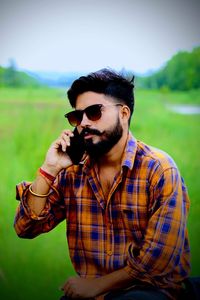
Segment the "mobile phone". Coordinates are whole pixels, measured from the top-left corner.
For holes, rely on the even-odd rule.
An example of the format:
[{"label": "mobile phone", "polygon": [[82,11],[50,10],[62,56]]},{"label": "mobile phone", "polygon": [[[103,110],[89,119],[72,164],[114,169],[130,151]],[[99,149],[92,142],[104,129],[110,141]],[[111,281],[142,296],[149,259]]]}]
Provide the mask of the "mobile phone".
[{"label": "mobile phone", "polygon": [[66,152],[70,157],[74,165],[79,164],[79,163],[81,160],[85,151],[85,148],[84,139],[82,135],[78,133],[78,131],[76,127],[73,132],[74,134],[74,136],[70,138],[70,145],[71,146],[67,147]]}]

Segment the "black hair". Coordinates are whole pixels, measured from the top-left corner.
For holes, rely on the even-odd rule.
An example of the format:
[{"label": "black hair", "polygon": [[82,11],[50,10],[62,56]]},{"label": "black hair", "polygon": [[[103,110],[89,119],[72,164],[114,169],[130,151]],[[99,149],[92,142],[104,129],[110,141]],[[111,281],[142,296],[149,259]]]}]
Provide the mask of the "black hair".
[{"label": "black hair", "polygon": [[134,76],[129,80],[124,76],[112,70],[106,68],[92,73],[86,76],[82,76],[78,79],[74,81],[71,87],[67,92],[68,98],[72,107],[75,107],[77,98],[79,95],[85,92],[90,91],[103,94],[111,97],[119,102],[128,106],[132,114],[134,110]]}]

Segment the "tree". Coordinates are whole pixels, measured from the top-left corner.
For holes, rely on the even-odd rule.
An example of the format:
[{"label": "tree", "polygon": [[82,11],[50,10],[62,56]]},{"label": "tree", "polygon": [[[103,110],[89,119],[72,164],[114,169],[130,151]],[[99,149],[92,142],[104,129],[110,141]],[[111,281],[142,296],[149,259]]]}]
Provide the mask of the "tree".
[{"label": "tree", "polygon": [[170,59],[167,63],[164,68],[150,76],[143,78],[139,79],[139,86],[146,88],[153,88],[153,89],[166,87],[172,90],[184,90],[195,89],[200,88],[200,47],[196,47],[192,52],[188,52],[184,51],[178,53]]},{"label": "tree", "polygon": [[4,76],[4,81],[6,85],[16,87],[20,85],[19,79],[17,75],[17,69],[16,64],[14,60],[15,59],[10,59],[9,62],[9,67],[5,69]]}]

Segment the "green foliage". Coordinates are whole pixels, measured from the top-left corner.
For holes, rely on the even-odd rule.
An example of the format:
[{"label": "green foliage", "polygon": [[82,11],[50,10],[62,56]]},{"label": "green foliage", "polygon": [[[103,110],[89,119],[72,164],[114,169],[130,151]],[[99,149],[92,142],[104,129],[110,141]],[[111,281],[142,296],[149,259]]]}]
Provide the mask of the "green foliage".
[{"label": "green foliage", "polygon": [[8,68],[4,68],[0,66],[0,87],[6,86],[11,87],[35,87],[39,86],[39,85],[38,81],[24,72],[18,71],[17,70],[15,64],[16,63],[12,60],[10,61],[10,65]]},{"label": "green foliage", "polygon": [[[0,230],[1,234],[0,245],[0,284],[1,298],[9,300],[23,300],[27,299],[58,300],[63,293],[58,290],[67,277],[75,274],[69,258],[65,233],[65,221],[53,230],[32,240],[19,239],[14,231],[13,226],[15,211],[18,203],[15,199],[15,184],[23,180],[33,180],[37,170],[42,164],[46,151],[51,143],[68,124],[63,116],[69,108],[65,90],[43,89],[2,88],[0,95],[0,108],[1,112],[0,125],[1,142],[0,146],[2,158],[1,162],[0,209]],[[188,187],[191,200],[191,205],[188,224],[192,253],[192,275],[200,275],[199,239],[200,231],[200,216],[199,196],[200,192],[199,181],[199,172],[200,168],[199,153],[200,142],[199,137],[199,116],[183,116],[169,111],[164,104],[167,97],[167,102],[180,103],[192,103],[194,98],[196,103],[200,102],[200,91],[191,92],[168,92],[164,94],[154,90],[147,91],[136,90],[136,107],[131,124],[131,129],[135,137],[166,151],[174,158],[179,167]]]},{"label": "green foliage", "polygon": [[138,85],[144,88],[153,89],[159,89],[157,88],[176,90],[182,90],[199,89],[200,87],[200,47],[196,47],[192,52],[179,52],[169,60],[165,67],[161,69],[161,70],[150,76],[138,79]]}]

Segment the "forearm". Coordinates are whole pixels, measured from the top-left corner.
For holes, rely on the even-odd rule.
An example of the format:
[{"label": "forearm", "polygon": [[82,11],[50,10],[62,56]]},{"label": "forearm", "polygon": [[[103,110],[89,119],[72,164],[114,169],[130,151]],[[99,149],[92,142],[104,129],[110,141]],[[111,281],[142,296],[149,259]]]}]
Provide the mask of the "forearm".
[{"label": "forearm", "polygon": [[63,286],[62,289],[67,296],[74,299],[80,299],[78,298],[84,299],[95,298],[104,294],[111,291],[130,286],[133,279],[130,278],[127,272],[123,269],[115,271],[114,272],[106,275],[99,278],[88,278],[74,277],[68,278],[68,279]]},{"label": "forearm", "polygon": [[[40,215],[40,214],[45,207],[46,201],[47,201],[47,197],[45,197],[46,194],[47,196],[49,192],[52,184],[52,180],[46,177],[39,173],[35,180],[34,181],[31,186],[31,191],[29,190],[27,194],[27,203],[29,207],[36,215]],[[54,177],[54,179],[58,172],[58,170],[50,168],[47,167],[49,166],[43,165],[42,168],[45,171],[53,177]]]},{"label": "forearm", "polygon": [[[39,197],[32,194],[30,193],[32,192],[28,191],[27,196],[27,204],[30,209],[37,215],[41,215],[40,214],[44,208],[46,203],[47,197]],[[31,190],[35,193],[39,195],[47,195],[50,189],[50,185],[48,184],[47,183],[45,179],[40,176],[37,176],[35,180],[32,184],[31,186]]]},{"label": "forearm", "polygon": [[96,281],[98,289],[98,294],[97,296],[108,292],[114,290],[125,288],[131,285],[133,281],[133,278],[124,270],[126,269],[121,269],[108,274],[96,279]]},{"label": "forearm", "polygon": [[[21,201],[19,205],[16,212],[14,224],[15,230],[18,236],[25,238],[32,238],[42,233],[50,231],[52,229],[66,217],[65,210],[63,203],[63,199],[59,192],[59,189],[57,180],[54,182],[46,180],[46,178],[42,176],[37,176],[36,180],[32,183],[23,181],[16,186],[16,199]],[[43,195],[48,194],[48,197],[38,197],[33,195],[32,193]],[[29,191],[31,186],[31,192]]]}]

